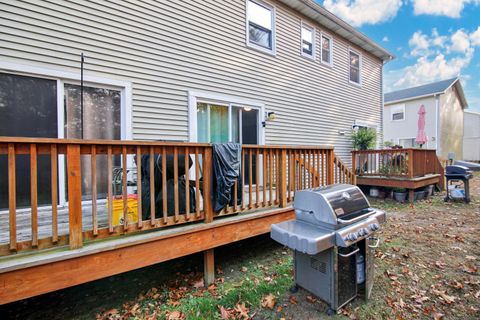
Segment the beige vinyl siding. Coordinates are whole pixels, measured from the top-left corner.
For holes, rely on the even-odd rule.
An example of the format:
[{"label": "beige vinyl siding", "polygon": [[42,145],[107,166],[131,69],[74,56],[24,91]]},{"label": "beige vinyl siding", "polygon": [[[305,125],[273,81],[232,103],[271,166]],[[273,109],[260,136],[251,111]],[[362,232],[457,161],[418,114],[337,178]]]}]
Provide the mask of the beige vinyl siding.
[{"label": "beige vinyl siding", "polygon": [[[3,61],[79,73],[79,53],[84,52],[86,56],[85,74],[132,82],[133,139],[149,139],[188,140],[188,90],[203,91],[239,97],[264,103],[266,111],[275,111],[278,120],[268,123],[265,135],[267,144],[333,144],[340,155],[348,162],[351,145],[349,137],[354,120],[368,121],[381,127],[381,84],[382,62],[291,9],[274,1],[268,2],[276,7],[276,56],[260,52],[246,46],[245,0],[218,1],[214,0],[128,1],[81,0],[63,1],[0,1],[2,36],[0,40],[0,57]],[[320,64],[320,50],[316,50],[315,62],[300,55],[300,24],[302,19],[316,28],[316,47],[320,48],[320,31],[326,31],[333,37],[333,68]],[[350,46],[362,54],[362,88],[349,84],[348,50]],[[339,131],[345,132],[345,136],[339,135]]]},{"label": "beige vinyl siding", "polygon": [[456,160],[463,160],[463,146],[464,124],[464,111],[457,95],[454,90],[455,86],[451,86],[446,92],[440,96],[439,132],[440,138],[440,147],[437,151],[438,155],[445,159],[448,159],[448,153],[453,152]]}]

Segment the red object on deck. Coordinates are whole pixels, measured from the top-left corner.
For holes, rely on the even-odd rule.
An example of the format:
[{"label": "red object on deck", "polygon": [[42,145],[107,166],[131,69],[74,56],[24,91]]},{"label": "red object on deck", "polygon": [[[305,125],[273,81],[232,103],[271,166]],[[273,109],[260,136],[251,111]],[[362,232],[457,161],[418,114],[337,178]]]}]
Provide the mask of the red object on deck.
[{"label": "red object on deck", "polygon": [[425,119],[426,111],[424,105],[421,105],[421,106],[418,112],[419,117],[418,122],[418,130],[415,142],[418,144],[422,145],[427,143],[428,139],[428,138],[425,133]]}]

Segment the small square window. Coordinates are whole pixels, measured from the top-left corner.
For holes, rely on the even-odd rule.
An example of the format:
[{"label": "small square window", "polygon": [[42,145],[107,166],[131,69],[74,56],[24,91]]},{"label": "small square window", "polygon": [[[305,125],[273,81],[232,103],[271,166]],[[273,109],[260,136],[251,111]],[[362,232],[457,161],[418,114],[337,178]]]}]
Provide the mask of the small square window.
[{"label": "small square window", "polygon": [[315,34],[314,29],[304,24],[302,24],[301,31],[301,38],[302,42],[301,45],[302,55],[312,58],[314,58],[315,54],[314,55],[315,49]]},{"label": "small square window", "polygon": [[268,7],[254,1],[248,0],[247,3],[247,21],[248,25],[247,44],[260,49],[270,51],[274,51],[274,17],[273,8]]},{"label": "small square window", "polygon": [[328,64],[331,65],[332,63],[332,55],[333,45],[332,40],[331,38],[327,36],[322,34],[321,41],[321,59],[322,63]]},{"label": "small square window", "polygon": [[349,52],[350,71],[349,78],[350,82],[357,84],[361,84],[361,56],[358,54],[352,51]]},{"label": "small square window", "polygon": [[391,107],[391,120],[394,121],[400,121],[405,119],[405,105],[403,104],[399,104],[401,105],[395,105]]}]

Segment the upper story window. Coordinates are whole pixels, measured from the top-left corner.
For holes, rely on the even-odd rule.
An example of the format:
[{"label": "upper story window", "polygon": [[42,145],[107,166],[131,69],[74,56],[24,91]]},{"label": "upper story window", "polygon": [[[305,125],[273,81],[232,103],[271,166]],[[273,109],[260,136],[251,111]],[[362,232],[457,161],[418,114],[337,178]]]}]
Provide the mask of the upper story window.
[{"label": "upper story window", "polygon": [[391,120],[393,121],[397,121],[404,120],[405,118],[405,105],[396,105],[391,107]]},{"label": "upper story window", "polygon": [[315,55],[315,30],[307,25],[306,25],[302,23],[301,30],[301,39],[302,41],[301,45],[302,55],[306,56],[313,59]]},{"label": "upper story window", "polygon": [[356,84],[360,85],[361,83],[361,66],[362,62],[361,59],[361,55],[351,50],[349,52],[349,65],[350,63],[349,78],[350,82]]},{"label": "upper story window", "polygon": [[332,38],[324,34],[322,34],[321,39],[321,62],[327,64],[332,65],[333,59],[333,55],[332,57],[333,51],[333,43]]},{"label": "upper story window", "polygon": [[274,53],[275,47],[274,8],[257,1],[247,0],[247,26],[248,30],[247,37],[247,45],[269,52]]}]

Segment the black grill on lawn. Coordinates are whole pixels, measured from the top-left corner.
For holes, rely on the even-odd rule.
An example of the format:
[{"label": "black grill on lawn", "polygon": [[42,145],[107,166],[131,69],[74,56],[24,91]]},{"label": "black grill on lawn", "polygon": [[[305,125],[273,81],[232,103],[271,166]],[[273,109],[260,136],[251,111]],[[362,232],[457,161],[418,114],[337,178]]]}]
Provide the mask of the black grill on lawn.
[{"label": "black grill on lawn", "polygon": [[449,201],[458,197],[452,197],[450,186],[455,185],[454,182],[463,182],[464,188],[465,193],[463,199],[466,203],[470,203],[469,180],[473,178],[473,174],[471,170],[467,167],[458,165],[454,165],[450,166],[447,166],[445,176],[447,184],[447,196],[445,197],[445,201]]}]

